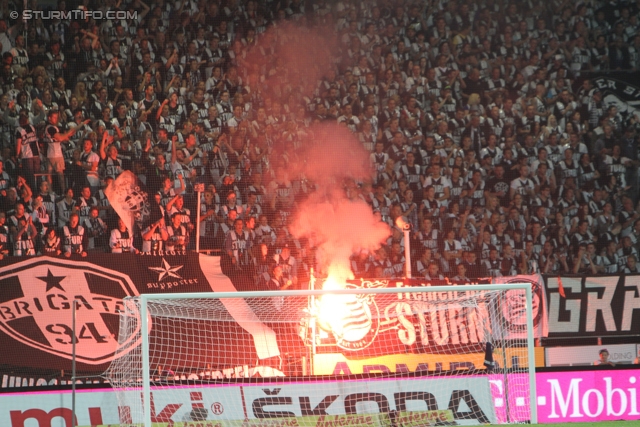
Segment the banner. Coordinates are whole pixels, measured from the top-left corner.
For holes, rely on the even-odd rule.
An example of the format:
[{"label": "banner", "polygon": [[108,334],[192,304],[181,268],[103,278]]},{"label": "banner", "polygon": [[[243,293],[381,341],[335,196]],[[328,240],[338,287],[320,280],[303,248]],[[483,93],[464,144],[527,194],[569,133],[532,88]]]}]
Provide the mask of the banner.
[{"label": "banner", "polygon": [[[148,293],[217,292],[234,292],[236,288],[229,278],[222,273],[219,258],[183,252],[162,252],[151,255],[116,254],[90,255],[84,258],[55,258],[51,257],[7,258],[0,263],[0,332],[0,346],[3,350],[3,364],[38,370],[69,370],[71,365],[73,328],[72,317],[72,303],[76,301],[76,358],[79,372],[103,372],[114,357],[118,344],[119,321],[123,298]],[[255,365],[256,360],[280,355],[275,333],[268,327],[258,322],[232,324],[237,342],[245,351],[242,355],[222,353],[217,360],[226,367],[248,364]],[[247,317],[248,306],[239,306],[236,311],[230,310],[230,314],[238,319]],[[133,340],[121,343],[121,352],[140,344]],[[213,341],[202,345],[214,347]],[[28,382],[37,381],[32,374]],[[212,336],[210,341],[220,337]]]},{"label": "banner", "polygon": [[[523,290],[508,291],[505,298],[488,302],[476,299],[477,291],[458,291],[455,283],[440,281],[427,282],[419,279],[404,280],[373,280],[349,281],[347,287],[351,289],[424,287],[435,285],[451,285],[448,292],[417,294],[387,294],[369,295],[359,298],[352,296],[327,296],[316,300],[317,322],[307,326],[307,344],[315,347],[318,353],[342,353],[351,358],[370,358],[375,356],[407,353],[430,354],[455,354],[484,352],[484,343],[501,340],[526,339],[526,296]],[[534,338],[546,337],[547,332],[546,302],[541,275],[505,277],[503,283],[531,283],[533,295]],[[439,304],[442,300],[453,301],[447,305]],[[314,331],[318,331],[313,339]]]},{"label": "banner", "polygon": [[130,171],[124,171],[117,179],[111,182],[109,186],[105,189],[105,194],[114,210],[127,226],[128,229],[131,233],[137,227],[144,229],[148,223],[153,222],[160,218],[162,215],[157,204],[153,203],[149,200],[148,193],[142,187],[144,187],[134,173]]},{"label": "banner", "polygon": [[610,106],[615,106],[625,122],[635,116],[636,120],[640,119],[640,87],[638,83],[640,75],[636,72],[632,73],[620,72],[607,72],[606,74],[592,78],[591,81],[593,87],[601,91],[602,95],[602,101],[605,109]]},{"label": "banner", "polygon": [[[566,372],[537,372],[536,376],[538,423],[589,422],[612,420],[640,420],[640,380],[640,369],[592,369]],[[253,400],[262,398],[293,397],[284,409],[302,417],[299,400],[308,397],[309,386],[290,388],[281,382],[257,387],[256,392],[243,398],[230,387],[181,387],[153,392],[156,414],[164,413],[169,415],[176,427],[193,408],[203,407],[208,410],[208,420],[200,424],[191,421],[188,426],[208,427],[210,422],[213,427],[241,427],[221,422],[221,418],[232,419],[230,411],[244,419],[242,408],[248,407],[251,421],[259,422],[252,412]],[[52,392],[8,393],[0,394],[0,425],[7,427],[67,427],[71,425],[71,392]],[[109,389],[78,390],[76,398],[78,426],[118,425],[132,420],[124,418],[125,411],[120,410],[115,391]],[[504,422],[505,401],[503,375],[487,375],[492,392],[487,393],[485,384],[468,382],[461,389],[469,391],[466,402],[476,401],[483,412],[487,404],[494,404],[496,422]],[[436,396],[437,408],[430,408],[420,401],[413,401],[410,410],[419,412],[428,410],[445,411],[449,410],[450,389],[433,388],[428,380],[415,382],[409,387],[413,391],[425,391]],[[326,410],[332,414],[330,419],[337,416],[337,409],[343,410],[344,397],[351,393],[361,393],[363,389],[351,388],[348,392],[339,388],[337,382],[324,388],[323,383],[314,383],[322,388],[310,401],[314,407],[326,395],[340,395]],[[398,402],[395,397],[398,391],[396,381],[381,381],[366,392],[382,393],[391,409],[396,409]],[[510,390],[516,403],[527,398],[527,394],[520,390]],[[278,395],[268,396],[262,389],[275,392],[278,387]],[[481,394],[488,395],[493,402],[486,402]],[[512,417],[511,422],[518,422],[518,418]],[[509,377],[510,383],[518,383]],[[456,411],[452,411],[455,421]]]},{"label": "banner", "polygon": [[[333,354],[316,354],[313,359],[313,375],[337,375],[409,373],[425,371],[445,371],[463,369],[484,369],[485,353],[467,353],[440,355],[436,354],[396,354],[367,358],[349,358],[340,352]],[[500,347],[494,351],[494,360],[498,367],[502,367],[524,369],[528,364],[528,349],[524,347],[507,348],[505,354]],[[537,346],[534,350],[536,367],[545,367],[545,357],[544,348]]]},{"label": "banner", "polygon": [[640,276],[636,275],[620,276],[608,276],[561,277],[561,283],[566,297],[560,295],[558,277],[545,277],[545,287],[549,305],[548,315],[549,329],[549,337],[565,337],[569,338],[582,337],[626,336],[635,335],[640,331]]}]

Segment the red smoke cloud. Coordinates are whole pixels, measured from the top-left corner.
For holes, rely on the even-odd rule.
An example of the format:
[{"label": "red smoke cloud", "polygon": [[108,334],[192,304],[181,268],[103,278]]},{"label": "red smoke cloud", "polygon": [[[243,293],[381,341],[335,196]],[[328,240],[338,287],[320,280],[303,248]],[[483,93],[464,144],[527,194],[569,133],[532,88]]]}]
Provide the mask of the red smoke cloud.
[{"label": "red smoke cloud", "polygon": [[319,29],[303,28],[292,22],[283,22],[267,30],[256,45],[249,47],[245,59],[239,58],[238,62],[241,70],[247,76],[252,74],[264,77],[257,83],[259,92],[278,99],[284,103],[290,94],[297,96],[312,96],[316,82],[323,78],[332,65],[334,56],[332,52],[340,52],[335,36],[330,37]]},{"label": "red smoke cloud", "polygon": [[[316,190],[299,206],[290,230],[296,238],[309,237],[318,247],[318,268],[338,280],[352,278],[349,259],[353,252],[360,249],[375,250],[390,235],[390,228],[373,214],[371,207],[357,197],[348,200],[343,187],[346,182],[361,182],[371,180],[373,173],[369,163],[369,156],[359,141],[342,125],[324,123],[312,125],[305,133],[309,136],[303,142],[299,157],[302,161],[288,166],[289,177],[302,175],[316,185]],[[250,48],[244,60],[239,62],[246,75],[257,74],[266,76],[263,81],[256,82],[259,91],[283,102],[293,95],[301,104],[304,96],[312,98],[318,83],[335,64],[334,60],[336,53],[340,51],[337,38],[324,32],[322,26],[315,29],[302,27],[290,22],[282,22],[270,29],[262,36],[258,45]]]},{"label": "red smoke cloud", "polygon": [[345,193],[343,185],[350,180],[361,181],[370,180],[372,175],[368,162],[368,156],[361,144],[345,127],[334,124],[324,124],[315,126],[316,136],[313,141],[306,141],[309,148],[306,157],[307,163],[301,167],[304,175],[317,185],[317,189],[299,208],[292,226],[292,233],[297,237],[311,237],[318,247],[318,264],[319,268],[338,280],[352,278],[349,259],[353,252],[360,249],[375,250],[386,240],[390,233],[389,227],[373,214],[371,207],[360,198],[349,199]]}]

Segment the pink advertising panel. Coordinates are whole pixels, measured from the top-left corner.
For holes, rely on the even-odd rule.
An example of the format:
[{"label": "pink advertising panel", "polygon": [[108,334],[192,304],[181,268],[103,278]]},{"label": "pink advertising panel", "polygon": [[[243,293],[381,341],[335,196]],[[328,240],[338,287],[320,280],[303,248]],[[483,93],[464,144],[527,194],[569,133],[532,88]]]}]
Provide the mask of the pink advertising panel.
[{"label": "pink advertising panel", "polygon": [[640,369],[620,370],[604,370],[597,370],[570,372],[548,372],[536,374],[536,380],[538,407],[538,419],[540,423],[579,422],[614,420],[640,420],[638,393],[640,381]]}]

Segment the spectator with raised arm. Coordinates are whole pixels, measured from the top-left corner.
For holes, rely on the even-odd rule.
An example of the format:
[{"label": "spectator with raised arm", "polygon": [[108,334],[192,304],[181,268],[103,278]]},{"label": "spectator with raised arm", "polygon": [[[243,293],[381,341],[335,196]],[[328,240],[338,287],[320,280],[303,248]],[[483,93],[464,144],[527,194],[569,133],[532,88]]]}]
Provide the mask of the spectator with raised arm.
[{"label": "spectator with raised arm", "polygon": [[100,186],[100,180],[98,171],[98,167],[100,163],[100,157],[93,150],[93,142],[90,138],[83,141],[83,150],[80,156],[80,159],[76,160],[76,165],[84,170],[86,174],[86,181],[90,188],[91,194],[96,194]]},{"label": "spectator with raised arm", "polygon": [[160,217],[160,218],[147,226],[142,232],[142,252],[146,253],[150,253],[164,250],[166,242],[169,238],[169,233],[168,233],[164,217]]},{"label": "spectator with raised arm", "polygon": [[44,137],[44,141],[47,148],[47,153],[46,155],[48,163],[47,170],[49,174],[56,174],[58,181],[58,186],[61,190],[60,193],[64,193],[66,186],[64,173],[65,167],[65,163],[62,144],[69,144],[70,137],[79,129],[74,127],[63,133],[58,126],[59,122],[59,112],[56,110],[50,110],[48,114],[48,123],[45,129]]}]

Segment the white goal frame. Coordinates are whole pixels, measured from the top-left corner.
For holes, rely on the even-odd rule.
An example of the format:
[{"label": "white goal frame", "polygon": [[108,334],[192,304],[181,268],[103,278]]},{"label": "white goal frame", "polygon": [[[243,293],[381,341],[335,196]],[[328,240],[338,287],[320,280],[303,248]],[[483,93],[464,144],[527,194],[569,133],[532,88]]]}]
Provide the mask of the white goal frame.
[{"label": "white goal frame", "polygon": [[[216,293],[186,293],[164,294],[142,294],[138,296],[125,298],[125,300],[138,299],[140,303],[140,311],[143,403],[144,418],[143,423],[144,427],[152,427],[151,416],[151,372],[149,358],[149,339],[148,302],[156,300],[207,299],[251,298],[300,296],[319,297],[326,294],[339,295],[364,294],[387,294],[437,292],[449,292],[453,290],[451,286],[430,286],[424,287],[386,288],[366,289],[312,290],[278,291],[220,292]],[[510,283],[508,284],[467,285],[455,285],[455,291],[525,290],[526,296],[526,305],[528,366],[530,418],[530,424],[538,424],[535,373],[535,359],[532,305],[533,297],[530,283]]]}]

